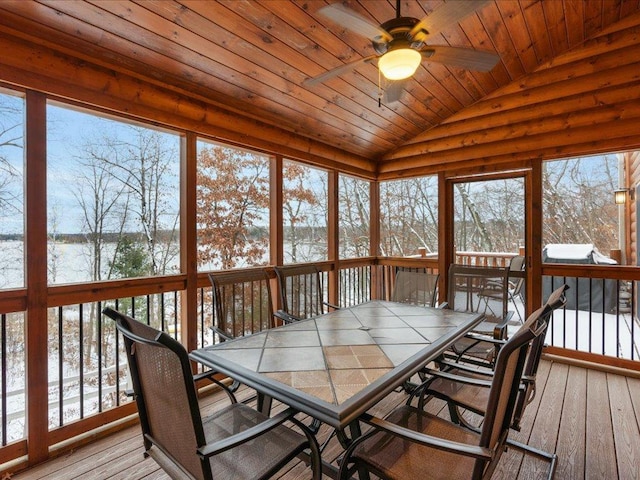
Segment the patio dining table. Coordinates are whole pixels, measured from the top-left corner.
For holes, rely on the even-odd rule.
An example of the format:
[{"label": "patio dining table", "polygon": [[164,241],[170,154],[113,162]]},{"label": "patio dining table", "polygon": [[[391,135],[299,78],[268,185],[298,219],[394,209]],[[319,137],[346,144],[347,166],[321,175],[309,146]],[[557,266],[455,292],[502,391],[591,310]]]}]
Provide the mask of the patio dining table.
[{"label": "patio dining table", "polygon": [[317,317],[192,351],[189,358],[251,387],[264,397],[276,399],[337,429],[342,432],[362,414],[440,354],[482,320],[483,315],[384,301],[373,301],[342,309]]}]

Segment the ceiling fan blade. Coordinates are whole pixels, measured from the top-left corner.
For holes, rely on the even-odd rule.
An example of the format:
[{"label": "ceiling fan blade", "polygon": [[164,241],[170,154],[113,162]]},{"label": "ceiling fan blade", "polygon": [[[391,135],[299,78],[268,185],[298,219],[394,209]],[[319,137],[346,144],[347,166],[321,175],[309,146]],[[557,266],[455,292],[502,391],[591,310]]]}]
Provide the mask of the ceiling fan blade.
[{"label": "ceiling fan blade", "polygon": [[451,66],[460,67],[466,69],[486,72],[491,70],[495,66],[499,60],[499,56],[492,52],[483,51],[466,48],[445,46],[430,46],[421,51],[423,58],[427,61],[435,62]]},{"label": "ceiling fan blade", "polygon": [[346,7],[339,3],[334,3],[321,8],[317,11],[322,15],[332,20],[343,27],[365,37],[379,42],[392,40],[391,35],[385,30],[354,11]]},{"label": "ceiling fan blade", "polygon": [[327,71],[321,74],[303,81],[303,86],[314,86],[327,80],[346,72],[356,68],[361,64],[369,63],[378,57],[376,55],[373,55],[365,57],[347,63]]},{"label": "ceiling fan blade", "polygon": [[391,81],[387,81],[383,93],[382,103],[389,104],[400,100],[408,84],[409,79],[402,79],[404,80]]},{"label": "ceiling fan blade", "polygon": [[489,2],[489,0],[466,0],[464,1],[450,1],[437,8],[430,14],[421,19],[412,29],[409,33],[409,38],[424,42],[429,38],[437,34],[443,29],[450,25],[458,22],[481,8]]}]

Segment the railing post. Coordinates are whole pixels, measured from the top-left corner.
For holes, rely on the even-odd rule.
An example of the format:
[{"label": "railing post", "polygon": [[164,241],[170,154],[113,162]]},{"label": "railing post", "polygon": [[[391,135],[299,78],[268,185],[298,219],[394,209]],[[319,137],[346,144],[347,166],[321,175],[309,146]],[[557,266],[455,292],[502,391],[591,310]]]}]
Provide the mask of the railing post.
[{"label": "railing post", "polygon": [[46,95],[28,90],[26,97],[27,122],[26,127],[26,159],[25,178],[29,178],[29,187],[26,191],[26,245],[27,257],[25,282],[28,286],[26,324],[27,437],[29,461],[30,465],[48,459],[48,343],[47,308],[47,216],[46,199],[47,195],[46,108]]},{"label": "railing post", "polygon": [[181,170],[180,189],[181,213],[180,217],[181,253],[181,270],[186,276],[186,284],[185,289],[181,294],[181,313],[180,317],[181,329],[181,341],[189,352],[197,347],[198,311],[197,261],[197,224],[196,213],[197,207],[196,202],[197,164],[197,137],[194,132],[189,132],[181,141]]}]

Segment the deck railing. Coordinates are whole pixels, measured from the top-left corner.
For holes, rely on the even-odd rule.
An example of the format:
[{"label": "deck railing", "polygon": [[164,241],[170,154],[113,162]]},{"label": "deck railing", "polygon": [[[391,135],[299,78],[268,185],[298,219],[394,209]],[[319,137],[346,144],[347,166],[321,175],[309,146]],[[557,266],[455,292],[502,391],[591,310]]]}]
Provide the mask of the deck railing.
[{"label": "deck railing", "polygon": [[[117,308],[174,336],[181,339],[183,278],[178,276],[124,283],[113,289],[107,286],[67,286],[52,289],[48,320],[49,366],[49,396],[48,400],[50,443],[58,443],[134,411],[131,400],[124,395],[128,380],[125,357],[112,321],[99,314],[105,305]],[[632,368],[640,364],[640,326],[638,322],[637,285],[640,280],[640,268],[615,266],[546,264],[542,267],[544,292],[549,291],[561,282],[573,283],[567,308],[555,313],[547,339],[550,349],[601,356],[603,361]],[[26,454],[26,412],[29,401],[24,377],[18,373],[26,371],[25,313],[14,305],[25,305],[19,301],[7,300],[5,295],[3,302],[14,310],[0,314],[0,362],[2,369],[0,415],[1,440],[0,463]],[[334,300],[342,306],[354,305],[376,298],[389,299],[398,268],[438,272],[437,258],[418,257],[412,258],[371,258],[339,262],[337,271],[329,261],[322,264],[323,283],[329,291],[335,285]],[[217,342],[210,329],[213,311],[210,286],[205,274],[199,276],[198,314],[195,327],[198,347]],[[506,265],[514,254],[476,254],[465,252],[457,257],[466,264]],[[136,296],[123,296],[134,284]]]},{"label": "deck railing", "polygon": [[[640,369],[640,337],[640,323],[637,296],[640,273],[637,268],[631,267],[591,265],[587,266],[544,264],[543,269],[543,296],[562,283],[567,283],[570,288],[567,292],[567,304],[565,308],[555,312],[552,318],[546,341],[552,352],[556,349],[562,349],[574,352],[574,356],[583,357],[585,353],[601,356],[595,361]],[[629,359],[633,364],[625,363]]]}]

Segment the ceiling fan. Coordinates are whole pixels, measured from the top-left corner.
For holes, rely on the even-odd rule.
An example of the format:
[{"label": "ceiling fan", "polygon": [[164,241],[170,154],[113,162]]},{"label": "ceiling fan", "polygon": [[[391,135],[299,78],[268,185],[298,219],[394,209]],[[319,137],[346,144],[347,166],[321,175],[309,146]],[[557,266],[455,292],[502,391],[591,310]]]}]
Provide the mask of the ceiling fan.
[{"label": "ceiling fan", "polygon": [[316,85],[367,63],[377,62],[380,74],[386,81],[384,96],[387,103],[399,100],[407,81],[413,76],[423,59],[428,61],[471,70],[488,71],[494,67],[500,58],[495,53],[460,47],[427,45],[428,41],[449,25],[457,22],[487,4],[489,0],[477,0],[449,1],[421,19],[401,16],[401,0],[396,0],[396,17],[383,23],[379,26],[339,2],[320,8],[318,13],[330,19],[348,30],[369,38],[376,53],[337,67],[303,82],[307,86]]}]

